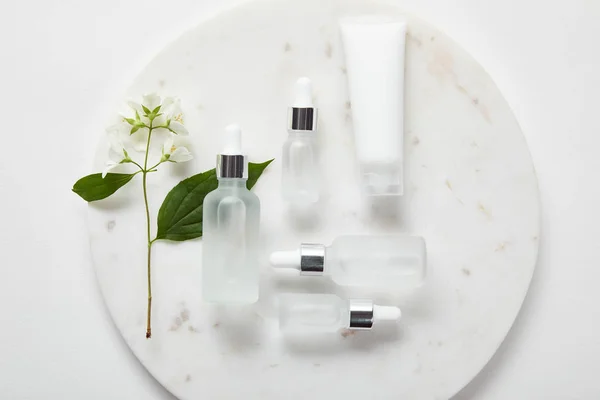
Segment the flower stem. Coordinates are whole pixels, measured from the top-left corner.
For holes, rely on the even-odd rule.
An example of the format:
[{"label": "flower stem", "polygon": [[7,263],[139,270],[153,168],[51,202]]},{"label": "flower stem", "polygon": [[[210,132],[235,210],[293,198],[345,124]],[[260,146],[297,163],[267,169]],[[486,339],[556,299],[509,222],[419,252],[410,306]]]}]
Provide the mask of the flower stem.
[{"label": "flower stem", "polygon": [[146,172],[150,172],[154,170],[161,164],[163,163],[163,161],[159,161],[158,163],[153,166],[147,169],[149,170]]},{"label": "flower stem", "polygon": [[147,167],[151,137],[153,128],[152,126],[152,122],[150,122],[148,137],[146,147],[146,151],[143,170],[143,189],[146,217],[147,239],[147,291],[148,295],[147,302],[147,316],[146,337],[147,339],[151,338],[151,319],[152,297],[151,274],[151,250],[153,242],[151,238],[150,216],[147,193],[147,177],[148,171]]},{"label": "flower stem", "polygon": [[144,168],[138,163],[132,160],[130,162],[137,166],[138,167],[140,171],[137,172],[139,172],[144,170]]}]

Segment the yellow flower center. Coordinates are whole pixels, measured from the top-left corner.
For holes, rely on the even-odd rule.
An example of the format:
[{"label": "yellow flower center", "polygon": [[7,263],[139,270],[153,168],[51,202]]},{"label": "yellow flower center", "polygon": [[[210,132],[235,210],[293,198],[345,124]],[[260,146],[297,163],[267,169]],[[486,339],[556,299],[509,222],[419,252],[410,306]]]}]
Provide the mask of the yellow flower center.
[{"label": "yellow flower center", "polygon": [[176,150],[176,146],[174,145],[173,144],[170,150],[170,153],[172,153]]},{"label": "yellow flower center", "polygon": [[173,121],[174,120],[182,124],[183,124],[183,115],[184,114],[180,113],[179,114],[173,117]]}]

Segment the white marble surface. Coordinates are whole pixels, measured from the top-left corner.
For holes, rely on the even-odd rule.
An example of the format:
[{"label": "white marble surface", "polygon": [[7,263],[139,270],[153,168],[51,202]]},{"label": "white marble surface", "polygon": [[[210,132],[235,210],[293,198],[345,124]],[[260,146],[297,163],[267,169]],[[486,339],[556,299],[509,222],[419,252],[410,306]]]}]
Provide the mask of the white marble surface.
[{"label": "white marble surface", "polygon": [[[169,188],[186,175],[212,167],[219,140],[214,140],[225,124],[236,120],[246,129],[249,154],[254,162],[277,156],[285,136],[285,105],[290,102],[293,79],[302,74],[312,77],[321,114],[320,140],[326,160],[327,191],[317,225],[301,225],[291,219],[279,196],[279,165],[276,161],[255,188],[263,203],[263,236],[266,254],[273,249],[293,246],[304,239],[327,242],[342,233],[405,231],[425,236],[429,246],[429,274],[426,287],[411,296],[380,296],[381,300],[401,305],[405,316],[399,331],[336,335],[323,346],[285,344],[278,335],[272,294],[282,291],[340,290],[325,281],[276,279],[264,262],[261,302],[243,311],[220,313],[200,303],[201,240],[179,244],[159,243],[154,247],[154,324],[152,341],[144,338],[145,301],[144,224],[139,181],[127,187],[111,199],[90,207],[90,234],[95,267],[102,291],[115,323],[138,358],[163,385],[183,400],[210,394],[210,398],[331,398],[359,396],[420,399],[448,398],[466,384],[492,356],[514,320],[529,284],[537,253],[539,229],[539,201],[535,175],[521,131],[504,100],[487,74],[458,46],[436,30],[415,19],[410,19],[406,79],[406,195],[402,200],[402,217],[391,220],[384,211],[370,210],[358,194],[342,54],[335,22],[339,15],[367,11],[399,12],[392,6],[375,6],[369,2],[311,1],[298,2],[285,1],[252,3],[224,14],[185,34],[152,61],[128,91],[133,96],[153,90],[182,97],[196,157],[194,164],[153,175],[150,188],[153,216]],[[98,151],[97,168],[105,155]]]}]

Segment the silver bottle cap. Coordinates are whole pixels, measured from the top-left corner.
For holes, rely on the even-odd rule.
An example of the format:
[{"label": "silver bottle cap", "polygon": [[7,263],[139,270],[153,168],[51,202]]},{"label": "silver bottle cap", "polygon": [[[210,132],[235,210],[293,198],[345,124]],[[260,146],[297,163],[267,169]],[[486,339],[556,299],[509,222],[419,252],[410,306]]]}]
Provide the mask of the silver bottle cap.
[{"label": "silver bottle cap", "polygon": [[325,254],[325,246],[321,244],[307,244],[303,243],[300,247],[300,275],[322,275],[324,270]]},{"label": "silver bottle cap", "polygon": [[305,77],[302,77],[297,80],[295,87],[295,100],[291,107],[288,110],[288,130],[299,131],[307,131],[311,132],[317,130],[317,120],[318,112],[316,108],[314,108],[312,100],[312,84],[309,78]]},{"label": "silver bottle cap", "polygon": [[217,178],[239,178],[246,179],[248,178],[247,163],[247,157],[243,155],[235,155],[217,154],[216,174]]},{"label": "silver bottle cap", "polygon": [[318,109],[311,107],[290,107],[288,110],[288,130],[301,131],[316,131],[317,125],[318,113]]},{"label": "silver bottle cap", "polygon": [[374,315],[374,303],[370,300],[366,300],[350,299],[349,302],[349,309],[350,315],[348,328],[356,330],[368,330],[373,327]]}]

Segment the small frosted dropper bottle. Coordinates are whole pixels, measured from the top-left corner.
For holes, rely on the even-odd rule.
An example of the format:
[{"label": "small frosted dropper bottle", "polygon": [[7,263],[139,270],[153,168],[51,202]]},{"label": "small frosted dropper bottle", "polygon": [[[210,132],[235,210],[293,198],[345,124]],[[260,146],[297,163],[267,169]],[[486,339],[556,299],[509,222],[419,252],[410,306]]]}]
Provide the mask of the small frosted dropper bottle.
[{"label": "small frosted dropper bottle", "polygon": [[319,175],[315,142],[315,136],[317,128],[317,109],[313,107],[311,91],[311,82],[309,78],[304,77],[299,79],[296,84],[296,98],[293,106],[288,109],[288,138],[283,146],[282,193],[284,200],[294,205],[309,205],[318,201],[319,197]]},{"label": "small frosted dropper bottle", "polygon": [[399,234],[397,235],[373,236],[364,235],[348,236],[341,236],[335,239],[329,247],[319,244],[302,244],[298,250],[273,252],[270,259],[272,266],[280,268],[294,268],[300,270],[300,275],[328,275],[338,284],[344,286],[386,287],[409,290],[420,286],[424,280],[426,268],[426,249],[424,240],[420,237]]},{"label": "small frosted dropper bottle", "polygon": [[241,128],[236,125],[231,125],[226,128],[223,153],[217,155],[216,173],[219,187],[205,197],[203,205],[203,243],[202,266],[202,284],[204,301],[225,304],[249,304],[257,301],[259,292],[259,253],[258,244],[259,236],[260,202],[257,196],[248,190],[246,184],[248,176],[247,159],[241,149]]},{"label": "small frosted dropper bottle", "polygon": [[282,332],[288,334],[296,334],[330,332],[335,332],[341,329],[364,330],[370,329],[380,321],[398,321],[402,313],[398,307],[374,305],[371,300],[344,300],[332,294],[289,294],[279,295],[279,325]]}]

